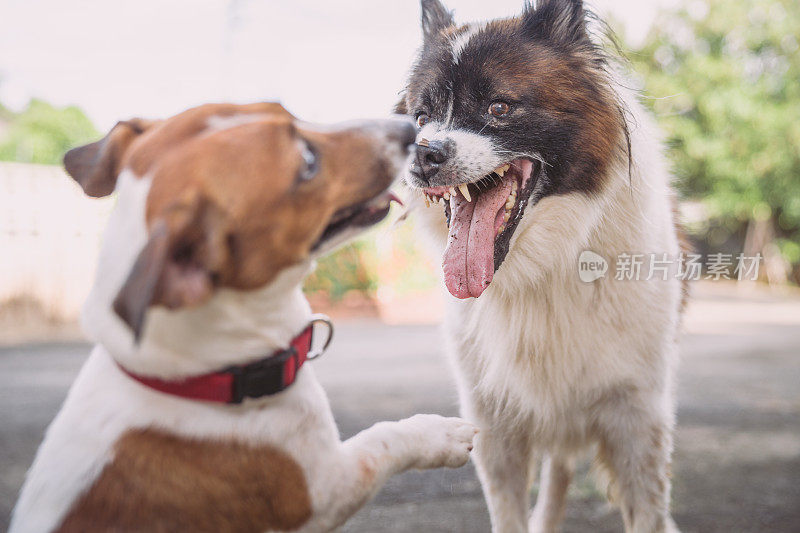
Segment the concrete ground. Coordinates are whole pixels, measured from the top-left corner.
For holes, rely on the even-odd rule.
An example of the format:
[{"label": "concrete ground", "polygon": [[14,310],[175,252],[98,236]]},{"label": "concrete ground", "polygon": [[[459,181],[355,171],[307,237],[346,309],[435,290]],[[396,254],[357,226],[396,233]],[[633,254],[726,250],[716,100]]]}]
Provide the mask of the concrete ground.
[{"label": "concrete ground", "polygon": [[[679,407],[674,466],[673,514],[683,532],[800,532],[800,298],[757,293],[744,295],[727,287],[705,287],[701,289],[689,311],[678,390]],[[379,420],[398,419],[419,412],[457,414],[457,401],[435,326],[386,326],[374,321],[339,323],[333,347],[315,366],[329,394],[343,436],[349,436]],[[11,507],[45,428],[57,410],[89,349],[84,343],[16,345],[0,349],[0,527],[6,527]],[[343,528],[347,532],[488,532],[488,517],[473,467],[457,469],[407,473],[390,481],[382,491]],[[596,490],[585,471],[572,486],[564,532],[621,531],[621,519]]]}]

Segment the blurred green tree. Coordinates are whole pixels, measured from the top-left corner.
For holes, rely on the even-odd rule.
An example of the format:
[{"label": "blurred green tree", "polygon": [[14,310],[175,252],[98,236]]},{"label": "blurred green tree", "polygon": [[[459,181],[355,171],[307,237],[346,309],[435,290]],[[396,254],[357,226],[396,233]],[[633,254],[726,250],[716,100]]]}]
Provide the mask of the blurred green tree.
[{"label": "blurred green tree", "polygon": [[706,207],[715,227],[706,236],[711,249],[734,237],[748,256],[759,252],[764,255],[770,281],[784,282],[788,265],[793,265],[795,281],[800,281],[800,55],[797,48],[800,35],[800,11],[796,0],[690,0],[680,11],[662,15],[644,45],[630,55],[636,71],[643,75],[649,103],[666,132],[680,187],[686,197],[700,200]]},{"label": "blurred green tree", "polygon": [[317,268],[305,281],[304,290],[309,293],[319,292],[325,294],[334,302],[341,300],[348,291],[356,291],[366,295],[372,295],[377,287],[374,256],[375,254],[374,245],[371,241],[360,239],[320,259]]},{"label": "blurred green tree", "polygon": [[23,111],[17,114],[10,113],[0,106],[0,121],[6,122],[0,132],[0,160],[48,164],[60,164],[64,152],[77,145],[96,140],[99,134],[87,116],[78,107],[57,108],[41,100],[33,99]]}]

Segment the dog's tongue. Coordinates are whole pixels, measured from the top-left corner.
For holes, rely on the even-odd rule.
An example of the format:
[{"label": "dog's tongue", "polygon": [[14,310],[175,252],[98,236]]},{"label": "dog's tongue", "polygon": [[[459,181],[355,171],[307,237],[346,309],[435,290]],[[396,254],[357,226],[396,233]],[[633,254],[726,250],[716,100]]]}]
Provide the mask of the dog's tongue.
[{"label": "dog's tongue", "polygon": [[447,248],[444,254],[443,269],[445,283],[451,295],[461,299],[480,296],[492,280],[494,272],[494,244],[496,228],[502,223],[500,210],[504,205],[511,190],[511,179],[505,179],[495,187],[479,193],[469,203],[461,194],[453,195],[450,200],[451,217]]}]

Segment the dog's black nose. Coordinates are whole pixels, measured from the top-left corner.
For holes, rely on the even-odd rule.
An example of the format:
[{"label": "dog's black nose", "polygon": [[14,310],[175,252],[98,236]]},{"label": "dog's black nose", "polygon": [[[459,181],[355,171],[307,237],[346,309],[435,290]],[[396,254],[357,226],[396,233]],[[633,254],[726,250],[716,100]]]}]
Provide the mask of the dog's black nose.
[{"label": "dog's black nose", "polygon": [[447,144],[441,141],[428,141],[423,143],[422,142],[417,145],[416,159],[415,163],[419,170],[418,174],[425,181],[429,181],[438,171],[441,165],[447,161],[449,157]]}]

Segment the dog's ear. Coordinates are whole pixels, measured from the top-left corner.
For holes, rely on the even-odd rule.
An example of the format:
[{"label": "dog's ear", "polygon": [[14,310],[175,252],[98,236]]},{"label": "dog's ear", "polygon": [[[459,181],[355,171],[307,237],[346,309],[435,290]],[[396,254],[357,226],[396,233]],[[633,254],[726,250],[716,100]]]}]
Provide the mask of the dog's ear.
[{"label": "dog's ear", "polygon": [[424,41],[428,41],[433,36],[437,34],[443,29],[455,24],[451,11],[447,10],[440,0],[421,0],[421,24],[423,33]]},{"label": "dog's ear", "polygon": [[531,39],[544,40],[564,45],[577,44],[590,41],[586,26],[586,13],[582,0],[539,0],[535,8],[528,2],[522,17],[523,25],[523,30]]},{"label": "dog's ear", "polygon": [[152,224],[148,241],[140,253],[126,281],[114,300],[113,307],[118,316],[131,328],[137,341],[141,335],[147,310],[152,306],[161,305],[171,309],[199,306],[209,298],[218,284],[230,257],[230,249],[224,214],[197,193],[189,193],[173,205]]},{"label": "dog's ear", "polygon": [[93,197],[103,197],[112,193],[115,187],[120,164],[127,149],[134,140],[156,122],[137,118],[131,120],[118,122],[102,140],[69,150],[65,155],[63,161],[66,171],[83,189],[86,194]]},{"label": "dog's ear", "polygon": [[393,109],[393,113],[403,115],[409,115],[406,102],[405,91],[403,91]]}]

